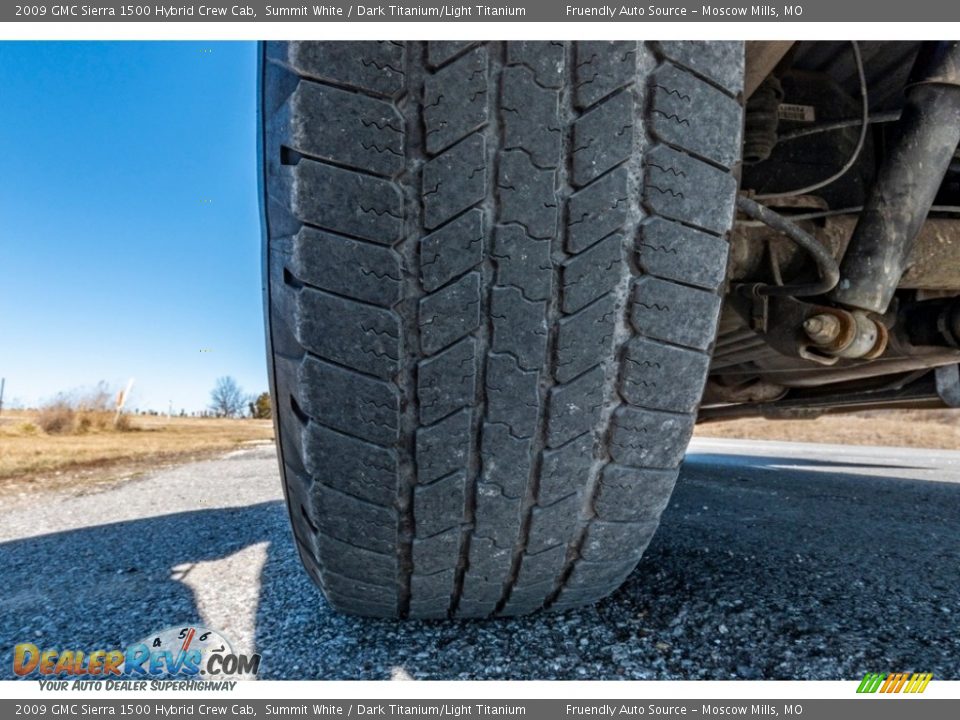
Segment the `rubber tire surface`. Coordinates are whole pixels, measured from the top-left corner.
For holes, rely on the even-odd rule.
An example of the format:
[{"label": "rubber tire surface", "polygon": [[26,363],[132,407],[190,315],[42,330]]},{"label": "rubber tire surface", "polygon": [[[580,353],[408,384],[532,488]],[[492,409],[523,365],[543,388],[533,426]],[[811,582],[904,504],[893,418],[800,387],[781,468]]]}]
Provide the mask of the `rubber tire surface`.
[{"label": "rubber tire surface", "polygon": [[509,42],[505,43],[271,42],[261,46],[261,138],[268,340],[282,472],[294,535],[303,564],[336,610],[368,616],[435,618],[525,614],[542,608],[560,610],[596,601],[616,589],[636,566],[669,499],[692,430],[716,331],[741,150],[743,46],[724,42]]}]

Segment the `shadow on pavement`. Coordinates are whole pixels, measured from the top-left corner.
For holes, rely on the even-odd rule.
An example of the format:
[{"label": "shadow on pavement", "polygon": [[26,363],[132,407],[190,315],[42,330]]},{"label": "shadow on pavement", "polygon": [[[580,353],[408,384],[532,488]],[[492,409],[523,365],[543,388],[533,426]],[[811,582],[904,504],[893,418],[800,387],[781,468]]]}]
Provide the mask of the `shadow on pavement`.
[{"label": "shadow on pavement", "polygon": [[[254,626],[263,677],[282,679],[495,678],[507,679],[704,678],[859,678],[864,672],[933,671],[935,678],[960,677],[960,539],[960,484],[797,471],[758,472],[748,457],[736,474],[694,458],[685,468],[661,528],[636,572],[615,595],[591,609],[502,621],[431,623],[363,620],[334,615],[299,566],[280,501],[237,508],[196,510],[0,543],[0,640],[3,644],[2,676],[10,677],[12,644],[27,641],[64,648],[117,647],[175,623],[204,622],[193,591],[172,570],[181,565],[222,560],[254,544],[267,543]],[[231,576],[222,576],[213,592],[230,590]]]}]

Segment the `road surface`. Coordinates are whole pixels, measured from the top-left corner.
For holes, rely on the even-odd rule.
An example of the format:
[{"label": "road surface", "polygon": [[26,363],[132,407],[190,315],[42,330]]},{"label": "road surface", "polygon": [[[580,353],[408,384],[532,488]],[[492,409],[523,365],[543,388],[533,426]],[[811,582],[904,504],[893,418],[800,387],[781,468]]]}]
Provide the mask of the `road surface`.
[{"label": "road surface", "polygon": [[960,452],[697,439],[692,445],[673,499],[656,537],[635,573],[615,595],[591,609],[502,621],[434,623],[361,620],[334,615],[299,566],[287,526],[274,452],[270,446],[238,451],[217,460],[183,465],[89,492],[28,493],[0,503],[0,677],[10,677],[12,645],[29,640],[43,647],[116,648],[172,625],[199,623],[222,630],[238,650],[262,653],[261,676],[282,679],[616,679],[859,679],[866,672],[923,671],[940,678],[960,679]]}]

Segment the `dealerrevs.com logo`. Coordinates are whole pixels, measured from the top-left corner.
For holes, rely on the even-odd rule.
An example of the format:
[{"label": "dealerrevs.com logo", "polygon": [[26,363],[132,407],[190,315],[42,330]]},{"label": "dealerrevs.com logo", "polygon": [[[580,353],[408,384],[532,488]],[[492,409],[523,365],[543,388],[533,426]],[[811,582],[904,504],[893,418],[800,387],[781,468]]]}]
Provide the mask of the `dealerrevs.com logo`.
[{"label": "dealerrevs.com logo", "polygon": [[259,670],[260,654],[237,654],[227,639],[217,631],[198,626],[167,628],[123,649],[76,649],[42,648],[32,643],[22,643],[15,646],[13,656],[13,671],[19,677],[52,680],[104,680],[110,685],[104,689],[129,689],[128,683],[115,681],[170,679],[203,681],[202,686],[210,690],[211,681],[234,680],[241,676],[254,677]]}]

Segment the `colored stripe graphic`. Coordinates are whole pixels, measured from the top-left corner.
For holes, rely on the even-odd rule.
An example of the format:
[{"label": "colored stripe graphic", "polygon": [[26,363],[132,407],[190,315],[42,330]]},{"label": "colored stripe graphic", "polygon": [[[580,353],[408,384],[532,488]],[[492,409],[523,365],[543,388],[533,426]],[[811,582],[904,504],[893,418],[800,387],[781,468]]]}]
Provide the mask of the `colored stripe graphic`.
[{"label": "colored stripe graphic", "polygon": [[915,673],[911,679],[911,682],[905,692],[916,693],[922,693],[932,678],[932,673]]},{"label": "colored stripe graphic", "polygon": [[856,692],[859,693],[872,693],[876,692],[884,678],[883,674],[877,673],[866,673],[861,683]]},{"label": "colored stripe graphic", "polygon": [[885,675],[880,673],[866,673],[856,691],[858,693],[882,693],[891,694],[903,692],[913,694],[923,693],[932,678],[932,673],[890,673]]}]

